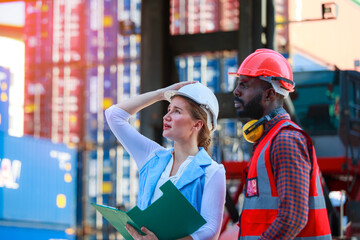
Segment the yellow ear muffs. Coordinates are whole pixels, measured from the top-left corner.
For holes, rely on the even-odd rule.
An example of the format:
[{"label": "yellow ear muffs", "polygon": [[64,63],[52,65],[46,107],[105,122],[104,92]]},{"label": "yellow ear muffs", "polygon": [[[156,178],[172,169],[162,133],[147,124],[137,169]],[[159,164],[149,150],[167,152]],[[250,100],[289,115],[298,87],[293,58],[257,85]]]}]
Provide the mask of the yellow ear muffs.
[{"label": "yellow ear muffs", "polygon": [[246,140],[251,143],[254,143],[260,139],[264,132],[263,120],[260,124],[258,120],[252,120],[248,122],[243,126],[242,131],[243,136],[245,139]]}]

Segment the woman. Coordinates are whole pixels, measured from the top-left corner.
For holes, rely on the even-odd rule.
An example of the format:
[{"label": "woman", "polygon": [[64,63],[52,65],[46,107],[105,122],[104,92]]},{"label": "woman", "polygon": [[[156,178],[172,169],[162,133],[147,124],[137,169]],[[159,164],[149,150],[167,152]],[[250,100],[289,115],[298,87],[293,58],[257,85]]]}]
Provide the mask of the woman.
[{"label": "woman", "polygon": [[[182,239],[217,239],[219,235],[225,199],[225,168],[211,159],[207,152],[211,142],[210,131],[215,130],[219,107],[215,95],[205,86],[200,83],[188,82],[181,82],[168,87],[145,93],[131,98],[111,107],[105,111],[107,121],[112,131],[135,161],[139,170],[139,184],[138,207],[144,209],[161,196],[160,186],[170,179],[174,184],[205,219],[208,222],[192,234]],[[170,101],[167,114],[163,118],[163,136],[174,141],[174,147],[168,150],[137,132],[128,122],[129,117],[144,108],[160,100],[166,100]],[[155,235],[143,226],[142,231],[148,235],[142,236],[127,223],[126,230],[136,239],[157,239]]]}]

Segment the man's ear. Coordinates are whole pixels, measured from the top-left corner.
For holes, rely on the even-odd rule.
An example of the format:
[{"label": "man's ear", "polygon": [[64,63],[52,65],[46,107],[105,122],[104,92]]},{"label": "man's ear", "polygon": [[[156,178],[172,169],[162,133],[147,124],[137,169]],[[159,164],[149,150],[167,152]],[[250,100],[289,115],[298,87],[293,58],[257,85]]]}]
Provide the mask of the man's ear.
[{"label": "man's ear", "polygon": [[274,89],[273,88],[269,88],[269,89],[264,90],[264,93],[265,101],[274,101],[276,98],[276,93]]}]

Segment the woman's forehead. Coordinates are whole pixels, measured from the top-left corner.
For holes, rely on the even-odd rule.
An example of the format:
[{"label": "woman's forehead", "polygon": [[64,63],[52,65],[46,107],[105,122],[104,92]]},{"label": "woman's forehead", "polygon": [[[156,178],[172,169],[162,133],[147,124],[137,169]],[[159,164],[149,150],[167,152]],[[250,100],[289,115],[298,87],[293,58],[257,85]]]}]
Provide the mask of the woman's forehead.
[{"label": "woman's forehead", "polygon": [[170,103],[169,106],[187,106],[188,104],[187,100],[184,98],[180,96],[177,95],[172,98]]}]

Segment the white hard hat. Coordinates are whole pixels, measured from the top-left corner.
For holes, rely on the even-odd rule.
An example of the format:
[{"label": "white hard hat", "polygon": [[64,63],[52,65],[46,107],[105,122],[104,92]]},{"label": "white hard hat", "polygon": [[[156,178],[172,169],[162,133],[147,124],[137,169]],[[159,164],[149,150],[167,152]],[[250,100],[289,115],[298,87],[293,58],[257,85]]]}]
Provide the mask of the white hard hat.
[{"label": "white hard hat", "polygon": [[177,91],[173,90],[166,91],[164,95],[166,99],[170,102],[172,97],[176,95],[184,96],[190,99],[199,104],[202,109],[206,112],[207,116],[207,124],[210,131],[215,131],[217,124],[217,119],[219,112],[219,105],[217,99],[215,95],[209,88],[202,84],[198,82],[193,84],[189,84],[184,86]]}]

